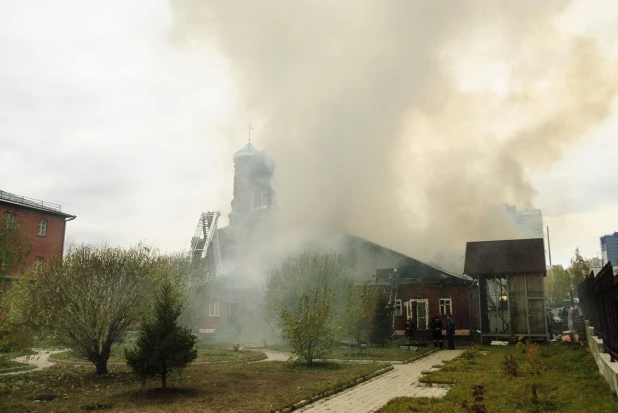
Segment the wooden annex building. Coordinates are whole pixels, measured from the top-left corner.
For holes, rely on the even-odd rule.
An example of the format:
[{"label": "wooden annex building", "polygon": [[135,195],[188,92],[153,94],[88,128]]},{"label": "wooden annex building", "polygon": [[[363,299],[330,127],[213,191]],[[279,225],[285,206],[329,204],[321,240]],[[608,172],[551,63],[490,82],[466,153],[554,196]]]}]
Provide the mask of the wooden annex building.
[{"label": "wooden annex building", "polygon": [[520,336],[542,339],[547,339],[547,320],[545,308],[544,279],[546,273],[544,239],[530,239],[478,242],[467,242],[464,273],[474,279],[476,288],[472,288],[470,294],[470,319],[472,331],[479,334],[482,342],[495,339],[512,341]]}]

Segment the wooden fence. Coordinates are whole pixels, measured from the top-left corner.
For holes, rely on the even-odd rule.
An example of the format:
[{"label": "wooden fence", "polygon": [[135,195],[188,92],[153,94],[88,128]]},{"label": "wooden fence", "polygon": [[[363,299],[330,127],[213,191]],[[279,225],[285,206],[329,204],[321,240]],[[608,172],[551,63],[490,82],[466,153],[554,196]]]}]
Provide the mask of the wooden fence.
[{"label": "wooden fence", "polygon": [[586,317],[594,328],[595,335],[601,338],[606,352],[610,354],[612,362],[618,361],[618,277],[614,276],[613,269],[610,262],[602,268],[602,270],[595,277],[593,273],[584,281],[578,287],[580,303]]}]

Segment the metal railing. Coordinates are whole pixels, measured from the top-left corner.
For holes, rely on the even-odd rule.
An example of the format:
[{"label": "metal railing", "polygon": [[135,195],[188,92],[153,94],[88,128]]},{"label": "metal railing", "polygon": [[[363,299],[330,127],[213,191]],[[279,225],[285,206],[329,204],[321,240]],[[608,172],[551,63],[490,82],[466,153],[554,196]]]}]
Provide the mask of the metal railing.
[{"label": "metal railing", "polygon": [[42,208],[46,209],[61,212],[61,205],[26,197],[17,195],[3,191],[0,191],[0,198],[11,202],[33,207]]},{"label": "metal railing", "polygon": [[602,268],[602,270],[595,277],[592,272],[578,287],[580,303],[586,317],[594,328],[595,335],[601,338],[606,352],[610,354],[612,362],[618,361],[618,277],[614,276],[613,269],[610,262]]}]

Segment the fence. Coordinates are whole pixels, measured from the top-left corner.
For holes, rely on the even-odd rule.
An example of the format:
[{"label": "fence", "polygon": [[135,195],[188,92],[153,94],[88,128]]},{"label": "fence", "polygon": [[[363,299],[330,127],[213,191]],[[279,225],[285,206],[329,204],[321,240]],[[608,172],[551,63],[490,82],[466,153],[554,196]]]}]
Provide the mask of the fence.
[{"label": "fence", "polygon": [[611,263],[607,263],[595,277],[593,273],[584,281],[578,286],[579,292],[580,303],[586,317],[594,328],[595,335],[599,336],[603,341],[603,345],[606,352],[610,354],[611,362],[618,361],[618,277],[614,276]]}]

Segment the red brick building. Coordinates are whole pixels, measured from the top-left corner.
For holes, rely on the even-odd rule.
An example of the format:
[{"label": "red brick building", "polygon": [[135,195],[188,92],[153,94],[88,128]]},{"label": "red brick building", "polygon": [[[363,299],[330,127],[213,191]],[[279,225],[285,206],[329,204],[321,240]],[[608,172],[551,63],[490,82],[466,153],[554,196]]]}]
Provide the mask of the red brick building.
[{"label": "red brick building", "polygon": [[446,315],[451,315],[455,323],[457,335],[470,335],[470,327],[469,289],[473,280],[468,276],[455,274],[411,258],[406,256],[405,264],[395,268],[381,269],[376,270],[376,284],[391,301],[394,308],[394,324],[395,330],[401,331],[405,329],[405,323],[408,318],[413,318],[420,338],[423,330],[429,331],[430,321],[434,316],[438,315],[445,325]]},{"label": "red brick building", "polygon": [[[2,191],[0,191],[0,217],[2,217],[2,224],[8,228],[15,225],[17,233],[29,241],[30,247],[29,255],[25,259],[24,268],[30,268],[48,260],[55,254],[61,254],[64,249],[66,222],[73,220],[77,217],[61,211],[61,205],[29,198]],[[14,270],[7,275],[12,276],[18,275],[19,270]]]}]

